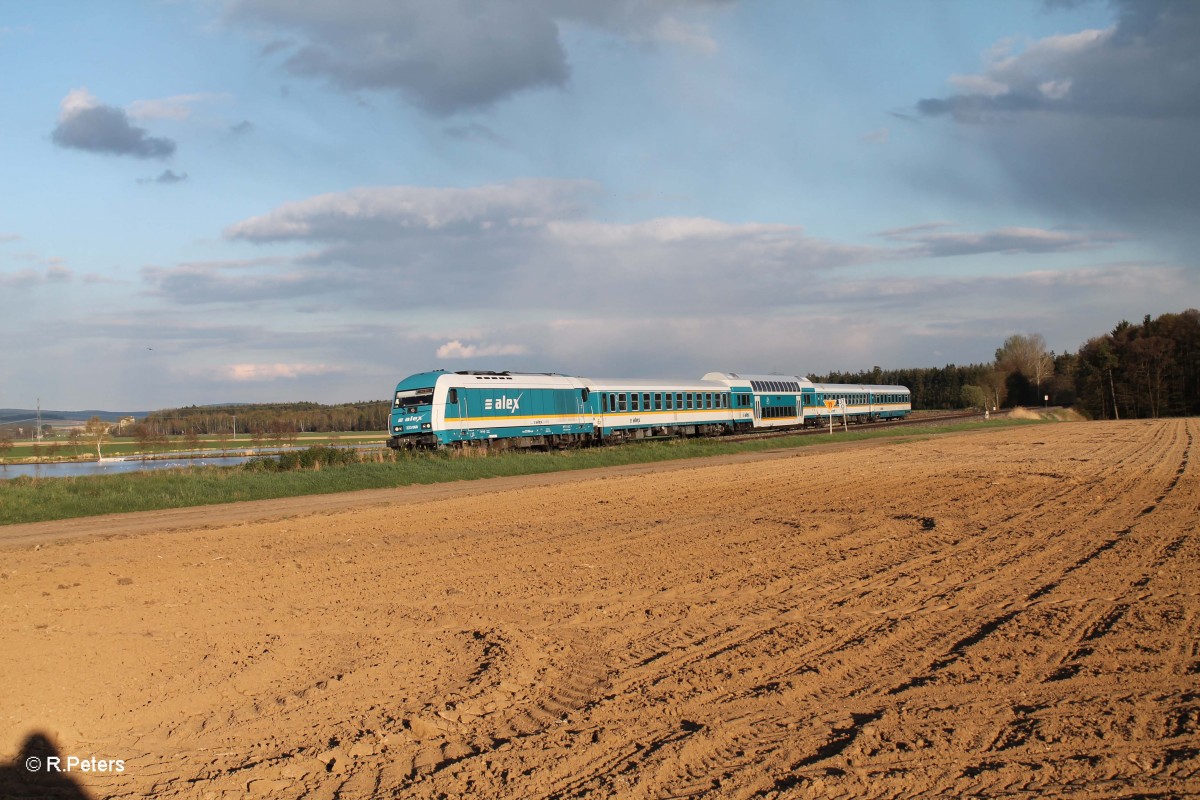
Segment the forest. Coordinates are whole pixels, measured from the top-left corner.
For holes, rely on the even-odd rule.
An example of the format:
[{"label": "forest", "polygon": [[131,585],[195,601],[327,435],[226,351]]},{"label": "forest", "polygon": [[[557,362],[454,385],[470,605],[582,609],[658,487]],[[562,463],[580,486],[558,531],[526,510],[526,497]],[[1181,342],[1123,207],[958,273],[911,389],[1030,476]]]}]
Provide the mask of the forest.
[{"label": "forest", "polygon": [[330,405],[308,402],[211,406],[192,406],[152,412],[141,422],[159,435],[276,434],[314,432],[382,432],[387,430],[390,403],[386,400]]}]

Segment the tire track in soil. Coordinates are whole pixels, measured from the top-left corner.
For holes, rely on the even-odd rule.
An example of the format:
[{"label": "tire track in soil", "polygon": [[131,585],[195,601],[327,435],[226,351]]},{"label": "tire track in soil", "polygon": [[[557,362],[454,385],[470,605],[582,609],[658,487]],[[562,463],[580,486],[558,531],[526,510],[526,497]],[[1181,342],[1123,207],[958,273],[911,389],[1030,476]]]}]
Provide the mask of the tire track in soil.
[{"label": "tire track in soil", "polygon": [[[950,658],[935,662],[935,667],[939,669],[947,666],[969,648],[980,643],[1002,625],[1013,619],[1025,609],[1019,608],[986,622],[969,635],[957,641],[950,651]],[[813,759],[819,760],[841,752],[855,737],[858,726],[852,726],[834,730],[834,736],[818,750],[817,755],[798,762],[802,766],[813,763]],[[1109,548],[1117,540],[1107,542],[1066,569],[1068,573],[1085,565]],[[859,715],[858,719],[868,722],[873,722],[881,716],[882,712],[877,711]],[[1048,592],[1047,586],[1035,591],[1030,596],[1039,596]],[[904,690],[910,687],[902,685],[891,691]],[[794,764],[790,771],[793,775],[797,768]]]}]

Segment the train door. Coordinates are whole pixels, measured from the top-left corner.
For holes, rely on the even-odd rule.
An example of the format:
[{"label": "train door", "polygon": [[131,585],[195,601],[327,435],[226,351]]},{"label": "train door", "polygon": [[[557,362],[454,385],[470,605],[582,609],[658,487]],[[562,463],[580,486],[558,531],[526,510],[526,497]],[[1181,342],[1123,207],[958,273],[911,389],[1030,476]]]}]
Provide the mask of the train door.
[{"label": "train door", "polygon": [[754,395],[754,418],[756,425],[760,422],[762,413],[761,408],[761,399],[758,395]]},{"label": "train door", "polygon": [[447,406],[453,408],[457,417],[457,423],[459,430],[460,437],[465,438],[468,432],[467,423],[467,409],[466,392],[463,388],[453,387],[448,390],[447,399]]}]

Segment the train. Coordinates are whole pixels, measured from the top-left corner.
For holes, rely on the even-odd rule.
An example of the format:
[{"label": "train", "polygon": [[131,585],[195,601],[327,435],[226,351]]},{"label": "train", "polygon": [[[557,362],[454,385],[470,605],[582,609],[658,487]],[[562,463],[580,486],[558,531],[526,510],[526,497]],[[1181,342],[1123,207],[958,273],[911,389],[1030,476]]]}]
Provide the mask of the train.
[{"label": "train", "polygon": [[698,380],[665,380],[647,379],[595,380],[554,373],[437,370],[410,375],[396,384],[390,416],[388,446],[396,450],[480,446],[548,449],[660,437],[721,436],[769,429],[811,427],[825,424],[900,419],[911,413],[911,393],[905,386],[818,384],[804,377],[710,372]]}]

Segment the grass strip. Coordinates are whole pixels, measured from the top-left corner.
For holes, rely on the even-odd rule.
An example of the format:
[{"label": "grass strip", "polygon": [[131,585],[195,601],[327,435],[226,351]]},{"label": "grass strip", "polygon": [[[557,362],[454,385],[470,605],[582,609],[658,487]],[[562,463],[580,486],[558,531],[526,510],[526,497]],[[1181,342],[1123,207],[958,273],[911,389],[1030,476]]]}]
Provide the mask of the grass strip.
[{"label": "grass strip", "polygon": [[829,436],[803,435],[742,442],[702,439],[639,442],[618,446],[547,452],[512,451],[495,454],[461,454],[451,451],[409,454],[368,453],[360,463],[314,469],[283,471],[266,471],[243,467],[189,467],[110,475],[56,478],[22,477],[0,481],[0,525],[54,520],[113,513],[152,510],[433,483],[535,474],[804,447],[883,438],[919,438],[972,430],[1039,424],[1039,420],[1000,420],[839,433]]}]

